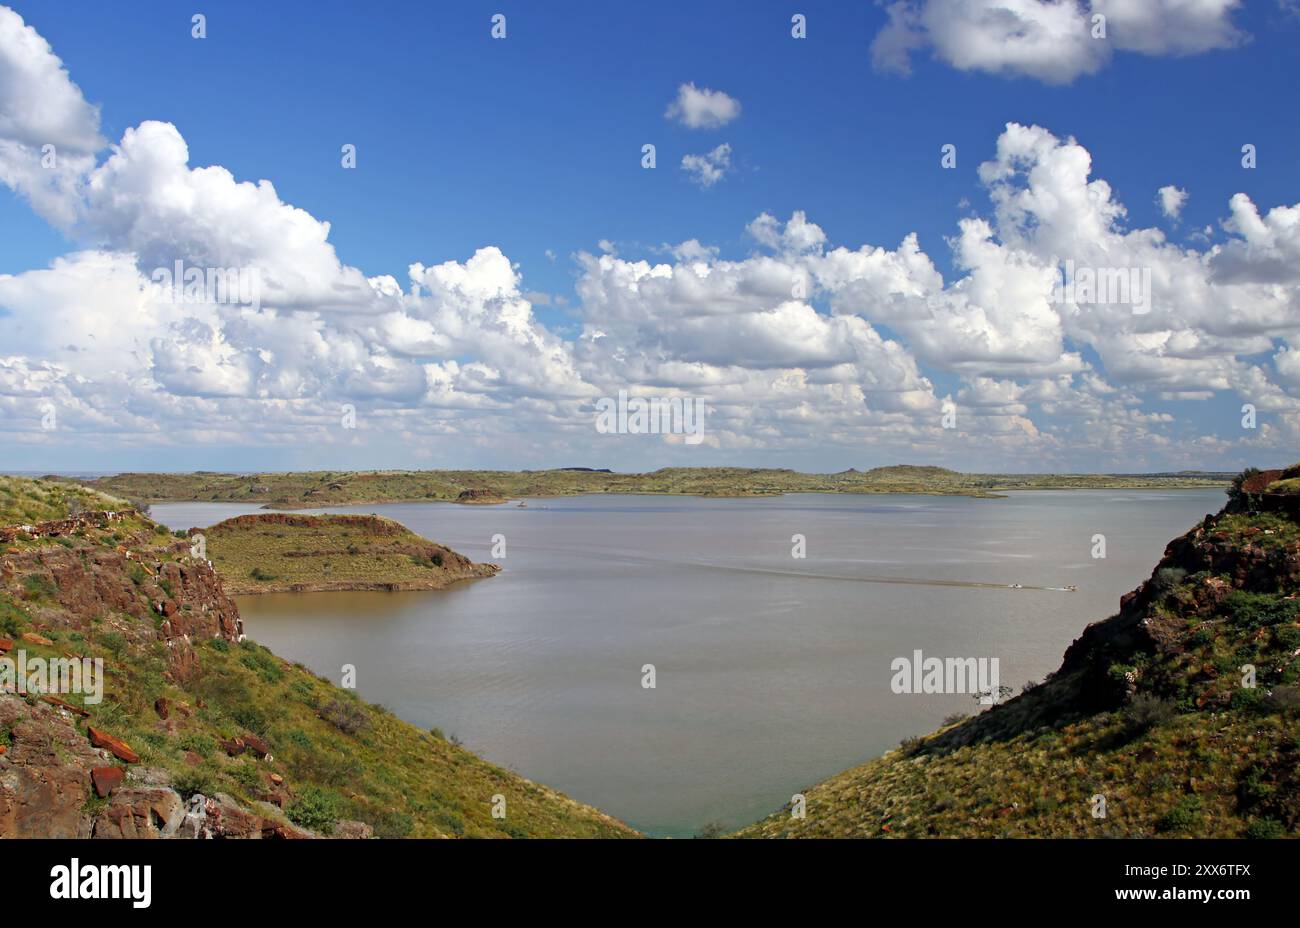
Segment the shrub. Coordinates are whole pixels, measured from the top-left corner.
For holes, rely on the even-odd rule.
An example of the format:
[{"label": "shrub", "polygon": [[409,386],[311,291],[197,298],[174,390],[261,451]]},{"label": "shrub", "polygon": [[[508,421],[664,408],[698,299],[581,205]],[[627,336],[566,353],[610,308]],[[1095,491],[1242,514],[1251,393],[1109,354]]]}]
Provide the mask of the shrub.
[{"label": "shrub", "polygon": [[227,709],[228,713],[232,719],[245,728],[259,735],[265,735],[269,720],[267,714],[259,707],[250,701],[246,703],[240,703]]},{"label": "shrub", "polygon": [[310,785],[302,789],[298,797],[287,809],[286,813],[291,821],[302,827],[326,834],[332,833],[339,816],[339,799],[335,793]]},{"label": "shrub", "polygon": [[1176,708],[1172,702],[1149,694],[1136,694],[1124,710],[1124,718],[1128,728],[1135,733],[1143,733],[1169,721],[1176,715]]},{"label": "shrub", "polygon": [[1229,594],[1224,601],[1224,609],[1234,624],[1249,629],[1255,629],[1292,623],[1300,619],[1300,601],[1287,599],[1278,594],[1251,593],[1237,590]]},{"label": "shrub", "polygon": [[196,767],[182,770],[173,777],[173,786],[177,792],[187,799],[196,794],[210,795],[213,791],[214,780],[212,771],[203,767]]},{"label": "shrub", "polygon": [[924,744],[923,740],[919,737],[906,737],[900,743],[900,747],[905,757],[912,757],[917,755],[923,750]]},{"label": "shrub", "polygon": [[463,835],[465,831],[464,823],[460,814],[454,811],[445,809],[437,811],[432,817],[432,823],[444,830],[458,836]]},{"label": "shrub", "polygon": [[1192,827],[1200,821],[1201,813],[1201,799],[1197,796],[1188,796],[1178,802],[1157,824],[1157,828],[1162,831],[1181,831]]},{"label": "shrub", "polygon": [[57,589],[52,579],[41,575],[33,574],[26,577],[23,582],[24,592],[24,598],[31,600],[46,598],[52,598],[57,594]]},{"label": "shrub", "polygon": [[306,750],[310,750],[314,748],[314,743],[308,735],[300,729],[291,729],[284,733],[284,742]]},{"label": "shrub", "polygon": [[293,753],[285,758],[292,774],[297,780],[339,787],[355,788],[358,781],[363,778],[366,772],[361,762],[352,753],[334,750],[311,749]]},{"label": "shrub", "polygon": [[1277,686],[1268,694],[1267,701],[1268,708],[1276,712],[1294,711],[1300,709],[1300,687],[1287,685],[1288,686]]},{"label": "shrub", "polygon": [[1286,837],[1286,830],[1284,825],[1278,820],[1271,818],[1259,818],[1252,821],[1245,831],[1245,837],[1253,839],[1276,839]]},{"label": "shrub", "polygon": [[309,680],[301,678],[297,678],[292,681],[289,686],[290,693],[299,701],[314,706],[315,702],[315,688]]},{"label": "shrub", "polygon": [[229,772],[232,778],[246,791],[250,793],[258,789],[261,784],[261,775],[255,763],[250,761],[246,761],[233,767]]},{"label": "shrub", "polygon": [[394,810],[386,810],[370,817],[367,823],[373,827],[375,838],[403,838],[409,835],[414,827],[414,821],[410,815]]},{"label": "shrub", "polygon": [[1264,713],[1271,711],[1267,694],[1260,688],[1239,687],[1233,690],[1231,697],[1231,707],[1237,710]]},{"label": "shrub", "polygon": [[5,637],[16,638],[21,634],[22,627],[27,623],[27,616],[22,610],[6,598],[0,596],[0,630],[3,630]]},{"label": "shrub", "polygon": [[275,683],[280,681],[284,674],[278,660],[268,651],[259,647],[246,649],[246,653],[240,656],[240,664],[253,671],[266,683]]},{"label": "shrub", "polygon": [[1154,578],[1154,586],[1160,593],[1168,593],[1177,587],[1186,577],[1188,573],[1185,569],[1176,567],[1167,567],[1157,571]]},{"label": "shrub", "polygon": [[357,703],[349,700],[331,699],[321,707],[320,712],[321,718],[339,730],[349,735],[354,735],[369,726],[369,719],[364,709]]},{"label": "shrub", "polygon": [[248,575],[253,579],[260,582],[268,582],[276,579],[276,575],[268,572],[259,566],[253,568]]},{"label": "shrub", "polygon": [[107,632],[99,636],[99,643],[106,649],[115,656],[120,658],[126,648],[127,643],[125,637],[119,633],[115,632]]},{"label": "shrub", "polygon": [[180,736],[178,743],[182,750],[191,751],[205,758],[211,756],[216,750],[216,741],[211,737],[205,734],[193,732],[186,732]]}]

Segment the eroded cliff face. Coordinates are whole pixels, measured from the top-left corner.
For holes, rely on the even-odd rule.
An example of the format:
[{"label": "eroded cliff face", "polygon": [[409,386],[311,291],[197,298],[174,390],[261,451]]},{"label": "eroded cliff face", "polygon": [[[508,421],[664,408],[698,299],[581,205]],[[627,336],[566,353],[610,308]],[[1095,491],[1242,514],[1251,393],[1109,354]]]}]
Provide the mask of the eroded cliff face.
[{"label": "eroded cliff face", "polygon": [[[155,642],[162,644],[166,679],[182,682],[198,669],[194,640],[218,638],[232,643],[243,637],[238,609],[209,563],[190,558],[188,543],[162,534],[134,512],[86,513],[67,519],[6,528],[0,563],[0,593],[23,603],[35,622],[18,640],[0,639],[0,650],[9,654],[54,643],[44,633],[58,630],[81,642],[119,635],[124,647],[145,650]],[[228,796],[181,795],[166,769],[116,764],[130,748],[107,733],[82,730],[84,711],[56,697],[20,693],[12,682],[0,696],[0,837],[136,838],[215,837],[314,837],[311,833],[244,807]],[[158,707],[160,730],[167,731],[167,706]],[[80,659],[74,648],[62,648],[61,657]]]},{"label": "eroded cliff face", "polygon": [[190,557],[188,542],[147,529],[139,517],[129,520],[99,518],[91,514],[75,519],[22,527],[28,530],[10,539],[10,546],[0,556],[0,592],[27,601],[38,625],[63,629],[87,637],[113,632],[138,645],[155,639],[165,643],[169,656],[169,670],[178,680],[194,670],[193,639],[220,638],[234,642],[244,634],[238,609],[209,562]]}]

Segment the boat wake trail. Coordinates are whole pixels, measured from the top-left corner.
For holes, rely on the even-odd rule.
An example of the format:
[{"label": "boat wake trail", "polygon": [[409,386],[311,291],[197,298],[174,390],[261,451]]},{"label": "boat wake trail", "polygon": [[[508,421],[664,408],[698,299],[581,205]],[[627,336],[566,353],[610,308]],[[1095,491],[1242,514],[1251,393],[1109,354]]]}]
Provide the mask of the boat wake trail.
[{"label": "boat wake trail", "polygon": [[803,579],[864,583],[953,587],[983,589],[1073,592],[1069,588],[1031,585],[1014,585],[975,581],[901,577],[850,576],[781,569],[719,564],[701,561],[689,562],[689,566],[728,571],[781,576]]},{"label": "boat wake trail", "polygon": [[[599,560],[680,568],[689,568],[786,577],[796,579],[836,582],[950,587],[975,589],[1056,592],[1076,592],[1076,588],[927,578],[847,575],[721,563],[703,560],[684,560],[656,557],[635,552],[607,548],[595,550],[580,546],[548,544],[544,546],[536,545],[515,545],[521,548],[546,549],[553,553],[560,551],[575,556]],[[459,549],[463,550],[472,547],[472,543],[462,543]]]}]

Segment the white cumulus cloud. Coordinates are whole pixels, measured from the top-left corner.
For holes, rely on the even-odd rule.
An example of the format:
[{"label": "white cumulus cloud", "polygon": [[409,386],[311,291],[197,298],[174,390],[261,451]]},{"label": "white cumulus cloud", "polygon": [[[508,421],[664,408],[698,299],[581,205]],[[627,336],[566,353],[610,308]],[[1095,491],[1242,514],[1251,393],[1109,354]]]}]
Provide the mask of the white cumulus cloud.
[{"label": "white cumulus cloud", "polygon": [[691,129],[709,129],[721,127],[737,119],[741,112],[741,104],[725,92],[706,88],[697,88],[693,82],[680,84],[676,98],[670,103],[665,112],[665,118],[676,121]]},{"label": "white cumulus cloud", "polygon": [[702,187],[711,187],[725,177],[732,169],[730,144],[723,143],[707,153],[701,154],[689,154],[682,157],[681,168],[685,170],[692,181]]}]

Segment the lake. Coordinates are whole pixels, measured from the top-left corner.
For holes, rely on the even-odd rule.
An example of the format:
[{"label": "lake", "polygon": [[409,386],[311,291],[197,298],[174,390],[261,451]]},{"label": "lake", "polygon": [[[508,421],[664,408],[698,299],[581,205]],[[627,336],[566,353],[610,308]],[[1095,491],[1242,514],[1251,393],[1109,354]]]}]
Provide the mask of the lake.
[{"label": "lake", "polygon": [[[799,789],[895,747],[902,738],[934,729],[946,715],[979,709],[971,695],[895,694],[890,661],[911,655],[998,658],[1002,683],[1017,689],[1057,668],[1065,649],[1087,624],[1115,613],[1119,597],[1148,576],[1168,541],[1223,504],[1223,491],[1022,491],[1001,499],[891,495],[803,495],[737,500],[650,496],[583,496],[486,507],[430,503],[346,507],[327,511],[378,513],[478,560],[499,562],[501,574],[436,592],[279,594],[238,598],[248,636],[338,682],[344,663],[356,666],[358,693],[424,728],[437,726],[489,760],[607,811],[651,835],[687,836],[709,823],[743,826],[779,808]],[[245,504],[155,504],[153,517],[173,528],[201,527],[257,508]],[[1095,534],[1105,535],[1106,558],[1093,558]],[[645,664],[655,665],[655,688],[642,687]],[[793,535],[804,536],[805,558],[792,557]],[[491,557],[496,535],[504,537],[505,557]]]}]

